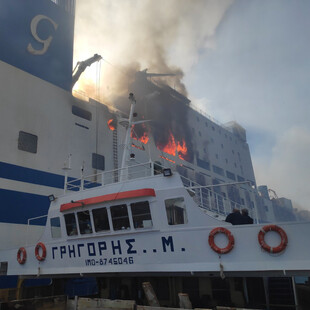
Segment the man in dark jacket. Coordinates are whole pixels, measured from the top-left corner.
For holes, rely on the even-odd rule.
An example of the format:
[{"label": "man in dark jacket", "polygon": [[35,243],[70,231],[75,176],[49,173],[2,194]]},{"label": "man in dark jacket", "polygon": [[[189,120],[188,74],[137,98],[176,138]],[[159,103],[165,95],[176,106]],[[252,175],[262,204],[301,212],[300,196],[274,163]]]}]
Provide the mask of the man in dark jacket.
[{"label": "man in dark jacket", "polygon": [[242,224],[253,224],[254,221],[253,220],[248,214],[248,210],[246,209],[242,209],[241,212],[243,218],[242,220]]},{"label": "man in dark jacket", "polygon": [[240,210],[236,208],[234,208],[232,212],[226,217],[225,221],[231,223],[233,225],[239,225],[244,223],[244,219],[240,212]]}]

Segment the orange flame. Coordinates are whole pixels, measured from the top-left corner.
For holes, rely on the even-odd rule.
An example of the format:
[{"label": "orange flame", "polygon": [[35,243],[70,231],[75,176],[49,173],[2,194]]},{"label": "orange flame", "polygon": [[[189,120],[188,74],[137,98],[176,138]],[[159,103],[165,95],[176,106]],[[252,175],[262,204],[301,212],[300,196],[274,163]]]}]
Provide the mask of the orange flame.
[{"label": "orange flame", "polygon": [[159,157],[163,159],[164,159],[173,163],[175,163],[175,161],[166,157],[162,156]]},{"label": "orange flame", "polygon": [[186,160],[187,150],[188,152],[186,144],[184,140],[182,140],[181,144],[179,141],[177,144],[177,150],[179,158],[183,160]]},{"label": "orange flame", "polygon": [[133,145],[131,146],[136,148],[144,151],[145,149],[143,146],[141,147],[137,145],[136,146],[133,142],[132,144]]},{"label": "orange flame", "polygon": [[137,135],[134,130],[134,129],[136,125],[134,125],[132,126],[131,137],[132,138],[143,143],[143,144],[147,144],[149,140],[148,134],[148,130],[146,126],[144,125],[146,124],[141,123],[140,125],[143,130],[143,134],[139,137]]},{"label": "orange flame", "polygon": [[175,156],[176,150],[176,145],[175,140],[171,132],[170,131],[169,140],[168,138],[168,143],[164,146],[159,146],[158,144],[157,148],[164,152],[173,156]]},{"label": "orange flame", "polygon": [[185,140],[180,141],[176,141],[174,137],[170,131],[168,142],[165,146],[163,146],[157,145],[157,148],[162,151],[173,156],[177,155],[176,154],[176,150],[178,153],[178,157],[183,160],[186,160],[188,154],[188,150],[186,145]]},{"label": "orange flame", "polygon": [[114,119],[110,119],[110,121],[109,119],[107,123],[109,128],[111,131],[114,131],[116,128],[113,123]]}]

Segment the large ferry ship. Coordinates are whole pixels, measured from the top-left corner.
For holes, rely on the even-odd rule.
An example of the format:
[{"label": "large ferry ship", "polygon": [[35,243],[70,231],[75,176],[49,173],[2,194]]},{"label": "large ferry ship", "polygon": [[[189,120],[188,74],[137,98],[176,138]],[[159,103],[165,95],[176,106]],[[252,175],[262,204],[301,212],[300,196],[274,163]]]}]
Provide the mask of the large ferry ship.
[{"label": "large ferry ship", "polygon": [[[22,1],[2,0],[0,6],[0,21],[3,29],[2,38],[3,43],[0,53],[1,81],[0,85],[1,119],[0,195],[2,199],[0,221],[1,249],[25,246],[25,239],[20,237],[27,235],[28,244],[37,242],[43,231],[50,202],[48,197],[52,194],[57,197],[62,195],[67,182],[78,180],[85,175],[93,175],[89,186],[101,182],[97,173],[121,168],[127,124],[121,119],[129,113],[118,106],[111,106],[90,98],[82,100],[72,95],[72,62],[75,0],[36,0]],[[211,218],[222,220],[235,208],[247,208],[255,223],[274,222],[275,216],[270,199],[258,191],[244,128],[235,122],[222,125],[190,106],[190,100],[161,81],[159,75],[145,71],[138,72],[128,91],[135,94],[137,111],[130,139],[130,162],[137,164],[151,160],[159,166],[172,168],[188,181],[187,186],[204,186],[203,203],[197,201]],[[232,294],[239,294],[233,288],[233,281],[240,286],[248,285],[248,291],[263,287],[263,278],[254,277],[222,280],[221,284],[213,285],[219,278],[157,278],[151,280],[159,284],[182,286],[184,291],[191,291],[197,300],[206,294],[208,285],[214,286],[214,295],[218,294],[231,301]],[[141,282],[142,277],[121,279],[110,276],[108,285],[103,279],[99,280],[104,295],[108,295],[118,287],[128,286],[132,282]],[[252,298],[241,293],[244,304]],[[80,62],[81,72],[87,63]],[[204,294],[199,294],[199,287],[203,287]],[[295,282],[289,277],[288,286]],[[116,182],[120,176],[114,175]]]}]

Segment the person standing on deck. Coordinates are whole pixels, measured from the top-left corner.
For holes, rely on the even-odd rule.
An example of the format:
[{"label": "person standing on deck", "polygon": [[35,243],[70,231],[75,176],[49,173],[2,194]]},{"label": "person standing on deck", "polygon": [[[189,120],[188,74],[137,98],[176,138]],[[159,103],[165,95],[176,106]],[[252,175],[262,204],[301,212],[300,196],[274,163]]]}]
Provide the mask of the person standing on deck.
[{"label": "person standing on deck", "polygon": [[248,210],[244,208],[244,209],[241,210],[241,212],[243,219],[243,223],[241,224],[253,224],[254,221],[253,220],[248,214]]},{"label": "person standing on deck", "polygon": [[233,225],[239,225],[244,223],[244,219],[240,212],[240,210],[236,208],[234,208],[232,212],[226,217],[225,221],[231,223]]}]

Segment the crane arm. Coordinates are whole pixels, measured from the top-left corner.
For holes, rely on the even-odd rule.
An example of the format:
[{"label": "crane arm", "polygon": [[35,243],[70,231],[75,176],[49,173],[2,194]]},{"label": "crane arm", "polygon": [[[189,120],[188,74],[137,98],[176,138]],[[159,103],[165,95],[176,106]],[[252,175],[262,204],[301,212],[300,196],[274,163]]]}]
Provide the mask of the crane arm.
[{"label": "crane arm", "polygon": [[72,89],[78,80],[83,72],[84,72],[86,68],[95,62],[99,61],[103,58],[99,55],[97,54],[93,54],[95,55],[93,56],[88,59],[84,61],[78,62],[74,70],[73,69],[72,84]]}]

